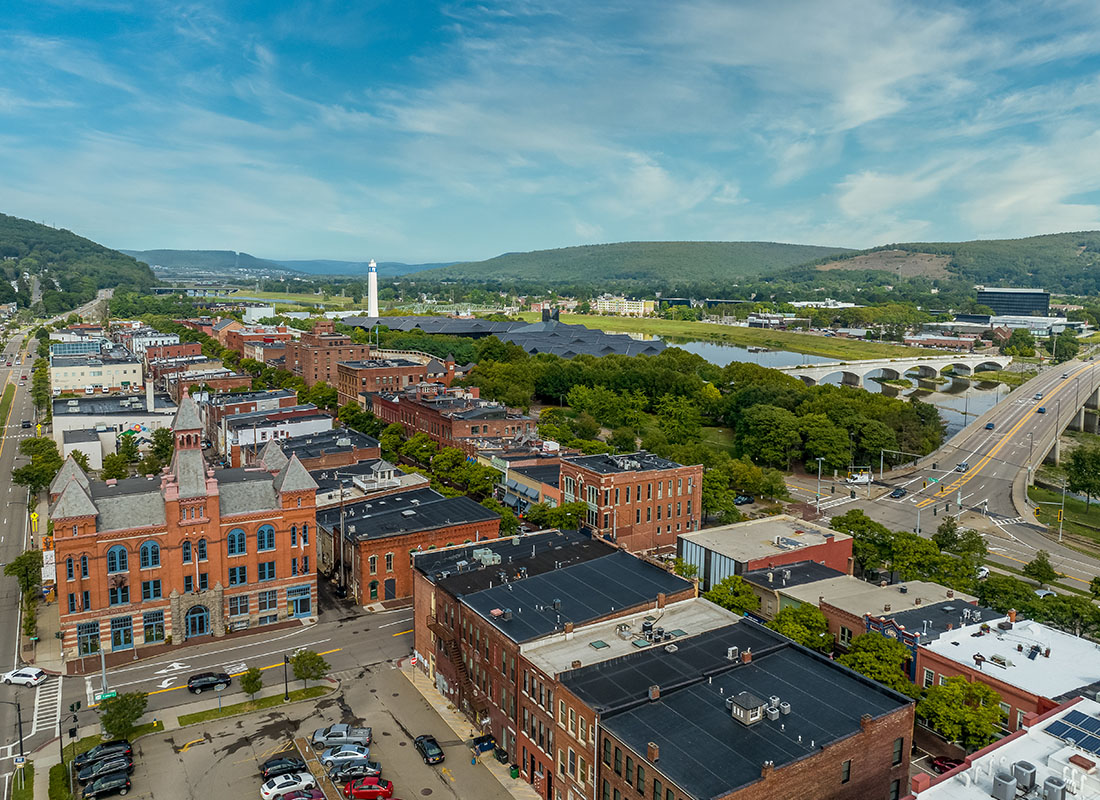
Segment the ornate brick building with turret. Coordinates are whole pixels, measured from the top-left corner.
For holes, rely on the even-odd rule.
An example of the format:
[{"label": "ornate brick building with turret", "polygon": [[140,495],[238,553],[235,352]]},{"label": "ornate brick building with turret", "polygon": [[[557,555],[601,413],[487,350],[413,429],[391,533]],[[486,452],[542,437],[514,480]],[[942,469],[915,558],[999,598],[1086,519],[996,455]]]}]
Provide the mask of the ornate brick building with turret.
[{"label": "ornate brick building with turret", "polygon": [[63,648],[67,661],[104,649],[110,653],[142,645],[202,641],[238,630],[317,614],[315,483],[297,458],[291,458],[274,473],[261,468],[215,469],[206,464],[201,452],[202,427],[195,401],[185,394],[172,424],[176,448],[171,464],[158,475],[100,482],[90,480],[70,457],[50,486]]}]

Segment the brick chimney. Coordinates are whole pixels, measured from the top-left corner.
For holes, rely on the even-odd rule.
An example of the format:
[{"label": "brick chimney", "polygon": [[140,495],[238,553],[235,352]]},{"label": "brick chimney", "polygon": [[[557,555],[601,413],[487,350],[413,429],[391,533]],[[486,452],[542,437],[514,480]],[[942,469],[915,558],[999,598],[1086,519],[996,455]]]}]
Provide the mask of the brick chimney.
[{"label": "brick chimney", "polygon": [[660,699],[660,689],[658,685],[651,685],[648,689],[648,696],[650,701],[655,701]]},{"label": "brick chimney", "polygon": [[931,786],[931,781],[930,776],[926,773],[922,772],[913,776],[911,780],[911,788],[913,794],[918,794]]},{"label": "brick chimney", "polygon": [[657,763],[659,759],[659,748],[657,744],[653,742],[649,742],[647,745],[647,760],[651,763]]},{"label": "brick chimney", "polygon": [[582,666],[582,662],[579,660],[575,660],[571,662],[571,669],[578,669]]},{"label": "brick chimney", "polygon": [[564,633],[568,634],[572,633],[574,629],[574,623],[570,621],[565,623],[564,628]]},{"label": "brick chimney", "polygon": [[1013,608],[1008,611],[1007,614],[1009,622],[1015,624],[1017,616],[1017,610]]},{"label": "brick chimney", "polygon": [[770,760],[763,762],[761,769],[761,779],[765,780],[769,778],[774,771],[774,762]]},{"label": "brick chimney", "polygon": [[747,664],[751,663],[752,659],[752,655],[751,648],[748,648],[741,652],[741,660],[742,664]]},{"label": "brick chimney", "polygon": [[865,713],[861,716],[860,720],[860,724],[861,730],[866,730],[870,726],[872,722],[872,718],[870,714]]},{"label": "brick chimney", "polygon": [[664,608],[666,604],[667,600],[666,594],[662,592],[658,594],[656,600],[656,608]]},{"label": "brick chimney", "polygon": [[950,599],[954,598],[954,590],[950,589],[947,592],[947,598]]}]

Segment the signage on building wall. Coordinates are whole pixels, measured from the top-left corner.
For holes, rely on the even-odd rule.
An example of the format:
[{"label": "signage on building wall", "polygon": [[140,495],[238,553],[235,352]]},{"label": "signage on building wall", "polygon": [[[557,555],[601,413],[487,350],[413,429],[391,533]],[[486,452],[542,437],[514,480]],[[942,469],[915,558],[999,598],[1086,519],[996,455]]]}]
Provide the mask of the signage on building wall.
[{"label": "signage on building wall", "polygon": [[51,549],[42,551],[43,563],[41,573],[43,583],[56,583],[56,570],[55,551]]}]

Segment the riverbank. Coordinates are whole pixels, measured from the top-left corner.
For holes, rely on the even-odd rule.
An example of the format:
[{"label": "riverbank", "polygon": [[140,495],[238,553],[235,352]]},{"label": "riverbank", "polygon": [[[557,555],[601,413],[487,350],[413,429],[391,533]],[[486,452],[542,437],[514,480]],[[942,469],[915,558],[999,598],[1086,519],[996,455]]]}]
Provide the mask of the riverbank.
[{"label": "riverbank", "polygon": [[[620,332],[648,334],[656,336],[710,341],[720,343],[785,350],[835,359],[839,361],[940,355],[938,352],[886,343],[784,331],[687,321],[679,321],[650,318],[561,314],[561,322],[580,324],[590,328]],[[526,321],[537,321],[541,316],[536,313],[525,313],[520,315]]]}]

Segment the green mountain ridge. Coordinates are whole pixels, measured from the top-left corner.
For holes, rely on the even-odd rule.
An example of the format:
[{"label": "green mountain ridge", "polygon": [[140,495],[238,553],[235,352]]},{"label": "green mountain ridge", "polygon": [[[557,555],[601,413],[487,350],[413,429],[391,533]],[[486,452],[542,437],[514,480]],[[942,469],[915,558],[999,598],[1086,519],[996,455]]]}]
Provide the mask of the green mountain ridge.
[{"label": "green mountain ridge", "polygon": [[[150,250],[120,250],[126,254],[167,271],[202,270],[229,275],[241,269],[250,270],[268,270],[272,272],[353,277],[366,277],[368,261],[347,261],[327,259],[263,259],[244,252],[228,250],[198,250],[154,249]],[[377,264],[379,275],[393,277],[447,266],[447,263],[420,264],[408,264],[400,262],[381,262]]]}]

